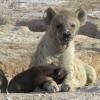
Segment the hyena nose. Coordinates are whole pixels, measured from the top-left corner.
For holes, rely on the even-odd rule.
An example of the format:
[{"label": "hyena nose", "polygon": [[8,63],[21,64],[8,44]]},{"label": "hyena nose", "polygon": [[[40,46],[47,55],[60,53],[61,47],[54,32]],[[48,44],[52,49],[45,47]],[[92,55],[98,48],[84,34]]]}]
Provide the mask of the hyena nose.
[{"label": "hyena nose", "polygon": [[71,35],[69,31],[68,32],[64,32],[63,35],[64,40],[68,40],[66,39],[70,38]]}]

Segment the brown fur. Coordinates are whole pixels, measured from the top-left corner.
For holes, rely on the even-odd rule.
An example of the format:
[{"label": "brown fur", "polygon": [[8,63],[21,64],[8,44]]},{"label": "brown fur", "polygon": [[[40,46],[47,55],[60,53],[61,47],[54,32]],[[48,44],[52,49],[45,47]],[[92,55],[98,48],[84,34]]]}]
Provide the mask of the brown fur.
[{"label": "brown fur", "polygon": [[[38,87],[42,88],[43,89],[48,90],[48,88],[45,87],[45,85],[50,84],[48,85],[52,84],[53,85],[54,83],[54,86],[58,84],[62,83],[66,75],[66,71],[63,68],[55,66],[56,65],[44,65],[40,66],[34,66],[31,68],[15,76],[10,82],[8,86],[8,92],[15,93],[25,93],[32,92]],[[51,87],[50,89],[49,87],[49,92],[55,92],[54,89],[53,91]]]}]

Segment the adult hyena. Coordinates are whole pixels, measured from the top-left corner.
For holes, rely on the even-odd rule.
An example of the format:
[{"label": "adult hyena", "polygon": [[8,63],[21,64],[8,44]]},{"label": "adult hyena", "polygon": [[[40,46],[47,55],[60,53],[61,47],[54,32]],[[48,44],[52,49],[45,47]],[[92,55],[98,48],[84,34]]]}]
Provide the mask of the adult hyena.
[{"label": "adult hyena", "polygon": [[[91,83],[91,84],[95,83],[96,79],[96,73],[94,69],[94,68],[78,59],[75,54],[74,43],[74,39],[80,27],[81,26],[85,24],[87,16],[86,15],[85,11],[82,9],[81,8],[79,9],[74,13],[68,12],[70,11],[63,10],[63,9],[57,12],[52,9],[53,8],[47,8],[45,12],[46,16],[45,16],[44,20],[48,26],[46,33],[40,43],[34,56],[35,59],[32,61],[34,65],[49,64],[54,63],[52,64],[58,65],[65,68],[68,74],[65,79],[63,83],[62,84],[61,89],[62,91],[66,91],[70,90],[72,91],[76,89],[77,88],[82,87],[86,85]],[[50,92],[57,88],[55,85],[55,87],[53,86],[52,88],[52,82],[51,85],[47,86],[48,89],[48,87],[50,88],[51,86]]]}]

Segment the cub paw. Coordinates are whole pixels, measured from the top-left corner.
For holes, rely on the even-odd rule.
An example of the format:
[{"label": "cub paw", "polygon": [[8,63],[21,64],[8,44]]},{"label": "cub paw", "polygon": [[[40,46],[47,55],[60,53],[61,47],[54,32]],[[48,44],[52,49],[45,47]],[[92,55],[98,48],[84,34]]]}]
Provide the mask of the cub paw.
[{"label": "cub paw", "polygon": [[44,83],[43,88],[44,89],[48,92],[53,93],[61,91],[60,90],[56,82],[54,81],[48,81]]}]

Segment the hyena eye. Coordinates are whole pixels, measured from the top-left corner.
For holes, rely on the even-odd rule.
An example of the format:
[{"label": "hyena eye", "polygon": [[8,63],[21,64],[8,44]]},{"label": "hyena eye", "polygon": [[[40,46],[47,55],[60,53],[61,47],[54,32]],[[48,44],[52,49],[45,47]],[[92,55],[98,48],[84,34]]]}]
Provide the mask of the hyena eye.
[{"label": "hyena eye", "polygon": [[74,28],[75,28],[75,24],[71,24],[71,27]]},{"label": "hyena eye", "polygon": [[64,25],[60,24],[57,24],[56,26],[58,29],[62,27]]}]

